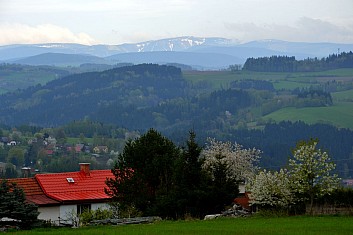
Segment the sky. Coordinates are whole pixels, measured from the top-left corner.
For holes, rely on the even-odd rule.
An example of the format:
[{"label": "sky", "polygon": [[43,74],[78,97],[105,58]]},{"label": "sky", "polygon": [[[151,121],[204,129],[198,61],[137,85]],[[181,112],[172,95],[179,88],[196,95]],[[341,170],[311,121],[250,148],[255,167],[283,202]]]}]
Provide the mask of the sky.
[{"label": "sky", "polygon": [[240,43],[256,40],[273,39],[300,42],[318,42],[353,43],[353,0],[192,0],[29,0],[0,0],[0,45],[42,43],[77,43],[89,45],[100,44],[118,45],[124,43],[135,43],[144,41],[185,36],[208,37],[221,37],[230,39]]}]

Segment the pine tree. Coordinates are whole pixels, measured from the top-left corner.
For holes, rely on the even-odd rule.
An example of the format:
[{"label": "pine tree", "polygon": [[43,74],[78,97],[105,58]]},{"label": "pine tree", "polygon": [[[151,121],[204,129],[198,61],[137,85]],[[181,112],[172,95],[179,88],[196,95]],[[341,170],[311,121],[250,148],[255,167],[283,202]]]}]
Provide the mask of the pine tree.
[{"label": "pine tree", "polygon": [[37,205],[27,203],[23,190],[18,187],[13,183],[9,183],[8,181],[4,180],[0,184],[0,218],[5,217],[13,219],[19,220],[21,228],[27,229],[32,227],[38,221],[37,217],[39,214]]}]

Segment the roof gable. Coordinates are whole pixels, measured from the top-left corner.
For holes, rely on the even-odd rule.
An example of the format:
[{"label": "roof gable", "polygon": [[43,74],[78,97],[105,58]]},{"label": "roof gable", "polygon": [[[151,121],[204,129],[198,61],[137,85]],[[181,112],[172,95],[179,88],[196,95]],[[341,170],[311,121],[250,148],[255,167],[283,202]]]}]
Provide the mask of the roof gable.
[{"label": "roof gable", "polygon": [[54,205],[59,204],[59,202],[46,196],[38,183],[35,178],[18,178],[14,179],[8,179],[7,181],[11,183],[14,183],[20,188],[24,191],[26,198],[27,201],[34,204],[42,206],[49,205]]}]

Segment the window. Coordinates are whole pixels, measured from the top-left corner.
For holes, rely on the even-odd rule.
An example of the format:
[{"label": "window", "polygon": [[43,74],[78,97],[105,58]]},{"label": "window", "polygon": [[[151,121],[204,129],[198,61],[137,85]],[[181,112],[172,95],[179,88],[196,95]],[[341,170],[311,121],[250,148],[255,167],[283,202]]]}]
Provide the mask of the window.
[{"label": "window", "polygon": [[77,205],[77,214],[79,215],[86,211],[90,211],[91,209],[91,204],[81,204]]},{"label": "window", "polygon": [[74,183],[75,182],[73,178],[66,178],[69,183]]}]

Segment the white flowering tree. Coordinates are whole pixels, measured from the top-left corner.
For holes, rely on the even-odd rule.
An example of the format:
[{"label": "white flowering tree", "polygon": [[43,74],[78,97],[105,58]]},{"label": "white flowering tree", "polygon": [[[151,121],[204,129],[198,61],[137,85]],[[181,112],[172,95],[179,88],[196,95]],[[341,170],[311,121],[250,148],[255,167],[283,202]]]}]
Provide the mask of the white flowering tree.
[{"label": "white flowering tree", "polygon": [[291,183],[289,178],[288,173],[284,168],[279,171],[275,171],[273,172],[264,170],[259,172],[254,178],[249,186],[250,193],[249,196],[251,205],[257,205],[262,207],[285,208],[292,204],[294,200],[291,188]]},{"label": "white flowering tree", "polygon": [[299,142],[293,152],[293,159],[289,159],[289,171],[291,180],[293,184],[294,192],[301,196],[299,199],[310,202],[310,214],[312,214],[314,199],[319,196],[329,194],[339,186],[339,179],[337,175],[332,173],[336,166],[336,164],[332,162],[327,152],[317,149],[318,140],[310,140],[308,141]]},{"label": "white flowering tree", "polygon": [[208,142],[206,146],[201,153],[201,157],[203,158],[203,162],[202,167],[211,173],[211,176],[215,171],[218,163],[226,166],[226,174],[227,178],[233,179],[238,182],[253,178],[258,169],[256,165],[260,157],[261,151],[254,148],[250,149],[245,149],[240,145],[235,143],[227,142],[217,141],[213,138],[207,138]]}]

